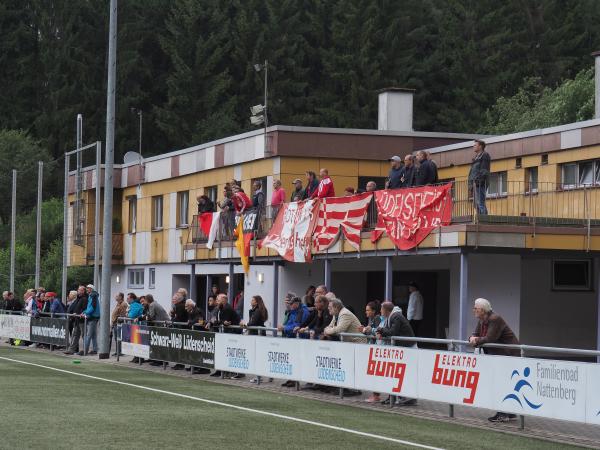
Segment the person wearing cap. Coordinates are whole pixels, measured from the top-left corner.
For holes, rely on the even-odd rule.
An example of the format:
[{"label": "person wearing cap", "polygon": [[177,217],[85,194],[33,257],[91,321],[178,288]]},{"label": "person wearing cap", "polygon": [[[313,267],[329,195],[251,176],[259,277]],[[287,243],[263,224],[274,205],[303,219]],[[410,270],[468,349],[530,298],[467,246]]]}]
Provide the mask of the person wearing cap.
[{"label": "person wearing cap", "polygon": [[419,290],[418,285],[412,280],[409,284],[409,290],[410,294],[408,304],[407,314],[407,318],[413,330],[415,336],[419,336],[419,330],[423,317],[424,300],[422,295]]},{"label": "person wearing cap", "polygon": [[388,175],[388,179],[386,183],[386,189],[397,189],[403,186],[401,181],[402,175],[402,159],[398,156],[393,156],[389,159],[391,167]]},{"label": "person wearing cap", "polygon": [[286,322],[284,326],[280,326],[280,329],[286,337],[294,337],[295,335],[294,330],[301,327],[310,314],[308,307],[302,303],[300,297],[294,295],[289,301],[289,313]]},{"label": "person wearing cap", "polygon": [[[84,342],[84,354],[88,354],[93,355],[97,354],[98,349],[97,338],[97,327],[100,316],[100,309],[99,296],[93,284],[88,284],[86,287],[86,291],[88,295],[88,301],[87,306],[82,315],[83,317],[87,319],[87,327]],[[92,351],[88,353],[90,342],[92,346]]]},{"label": "person wearing cap", "polygon": [[305,196],[305,193],[303,187],[302,180],[298,178],[297,178],[292,181],[293,186],[294,184],[294,189],[292,192],[290,199],[291,202],[298,201],[296,198],[300,199],[298,200],[303,200]]},{"label": "person wearing cap", "polygon": [[57,299],[57,294],[53,292],[47,292],[46,295],[46,299],[47,301],[50,305],[50,313],[54,314],[59,313],[65,313],[65,308],[62,302],[58,297]]}]

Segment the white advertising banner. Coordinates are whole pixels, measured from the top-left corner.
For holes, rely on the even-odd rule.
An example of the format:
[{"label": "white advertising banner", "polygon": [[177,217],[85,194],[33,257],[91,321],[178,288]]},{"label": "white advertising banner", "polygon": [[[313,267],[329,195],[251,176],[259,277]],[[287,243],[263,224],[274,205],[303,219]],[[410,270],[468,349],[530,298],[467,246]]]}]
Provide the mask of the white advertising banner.
[{"label": "white advertising banner", "polygon": [[416,349],[397,346],[369,345],[360,345],[355,346],[355,388],[382,393],[412,397],[417,397],[418,373],[418,359],[419,351]]},{"label": "white advertising banner", "polygon": [[600,364],[587,364],[586,367],[587,371],[586,378],[587,383],[586,406],[586,422],[588,423],[600,425]]},{"label": "white advertising banner", "polygon": [[349,343],[314,340],[301,340],[303,348],[302,355],[302,381],[318,384],[350,388],[354,388],[354,358],[355,344]]},{"label": "white advertising banner", "polygon": [[492,369],[494,376],[494,403],[499,411],[521,414],[584,422],[586,415],[586,364],[551,360],[494,356],[489,358],[492,362]]},{"label": "white advertising banner", "polygon": [[447,403],[495,409],[492,399],[493,395],[493,371],[489,356],[479,355],[471,353],[465,353],[419,350],[419,365],[418,369],[419,379],[418,393],[420,398]]},{"label": "white advertising banner", "polygon": [[0,336],[9,338],[25,340],[30,340],[30,317],[28,316],[5,314],[0,314]]},{"label": "white advertising banner", "polygon": [[255,340],[256,336],[246,336],[237,334],[223,333],[219,333],[215,335],[215,369],[231,372],[256,374],[255,360]]},{"label": "white advertising banner", "polygon": [[256,370],[254,374],[272,378],[279,378],[289,380],[301,380],[301,359],[302,349],[297,339],[292,339],[265,337],[259,336],[255,338],[255,346]]},{"label": "white advertising banner", "polygon": [[133,343],[125,341],[121,341],[121,352],[126,355],[134,356],[135,357],[149,359],[150,357],[150,347],[147,345]]}]

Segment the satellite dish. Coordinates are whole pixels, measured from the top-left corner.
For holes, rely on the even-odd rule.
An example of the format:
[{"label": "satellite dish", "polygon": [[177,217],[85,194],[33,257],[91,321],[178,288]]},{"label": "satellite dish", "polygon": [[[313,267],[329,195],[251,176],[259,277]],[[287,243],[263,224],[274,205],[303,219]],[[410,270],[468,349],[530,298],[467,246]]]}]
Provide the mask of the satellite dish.
[{"label": "satellite dish", "polygon": [[139,162],[143,160],[143,158],[138,152],[132,151],[128,151],[124,156],[124,164],[133,163],[141,163]]}]

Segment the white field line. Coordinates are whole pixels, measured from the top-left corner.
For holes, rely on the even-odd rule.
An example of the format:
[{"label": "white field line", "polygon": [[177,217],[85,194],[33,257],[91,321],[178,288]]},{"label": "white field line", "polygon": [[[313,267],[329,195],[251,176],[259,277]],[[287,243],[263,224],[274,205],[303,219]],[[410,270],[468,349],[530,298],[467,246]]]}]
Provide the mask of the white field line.
[{"label": "white field line", "polygon": [[192,396],[179,393],[124,382],[80,373],[57,368],[0,356],[1,360],[37,367],[86,378],[135,388],[162,394],[198,401],[209,404],[276,418],[305,424],[371,438],[424,449],[433,450],[444,450],[440,448],[394,438],[369,433],[322,423],[295,417],[270,412],[207,399]]}]

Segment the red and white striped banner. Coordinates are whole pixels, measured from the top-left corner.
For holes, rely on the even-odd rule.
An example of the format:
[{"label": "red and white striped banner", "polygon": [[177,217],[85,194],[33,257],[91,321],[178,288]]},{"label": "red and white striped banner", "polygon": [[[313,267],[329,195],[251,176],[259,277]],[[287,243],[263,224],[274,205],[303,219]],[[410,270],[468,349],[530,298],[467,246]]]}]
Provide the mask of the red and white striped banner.
[{"label": "red and white striped banner", "polygon": [[359,251],[360,243],[360,234],[363,227],[366,211],[372,198],[373,194],[369,192],[343,197],[330,197],[321,199],[317,221],[313,237],[313,244],[315,251],[322,251],[331,247],[338,239],[340,228],[351,245]]}]

